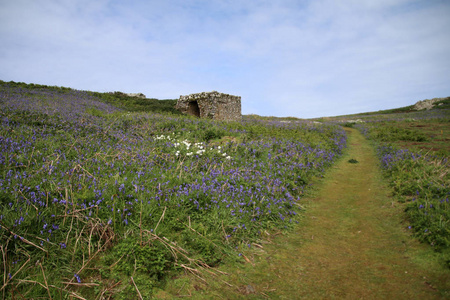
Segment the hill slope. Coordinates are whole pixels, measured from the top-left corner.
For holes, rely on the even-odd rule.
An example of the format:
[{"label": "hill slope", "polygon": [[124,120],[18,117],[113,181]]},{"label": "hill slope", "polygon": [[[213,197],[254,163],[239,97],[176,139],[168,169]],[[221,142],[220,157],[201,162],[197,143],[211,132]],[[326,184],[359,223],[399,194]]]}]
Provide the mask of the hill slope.
[{"label": "hill slope", "polygon": [[241,122],[219,122],[166,113],[144,112],[135,101],[132,106],[120,95],[105,95],[63,88],[6,83],[0,84],[0,234],[0,248],[4,278],[1,290],[4,298],[52,298],[71,297],[91,299],[104,297],[125,298],[151,297],[157,288],[163,288],[167,279],[180,273],[208,270],[225,262],[239,260],[241,248],[259,242],[267,232],[289,230],[303,212],[297,202],[314,177],[322,175],[342,152],[346,142],[345,132],[340,126],[303,123],[262,122],[256,120],[245,120]]}]

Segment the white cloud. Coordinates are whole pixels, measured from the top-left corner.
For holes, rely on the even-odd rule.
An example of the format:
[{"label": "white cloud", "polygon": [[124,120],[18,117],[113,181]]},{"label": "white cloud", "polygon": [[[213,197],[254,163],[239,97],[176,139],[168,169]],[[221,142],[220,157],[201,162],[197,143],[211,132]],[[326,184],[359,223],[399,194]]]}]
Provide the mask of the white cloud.
[{"label": "white cloud", "polygon": [[103,91],[120,90],[128,92],[142,92],[151,97],[174,98],[186,93],[213,90],[242,95],[244,113],[256,113],[264,115],[291,115],[301,117],[331,115],[405,105],[417,100],[450,94],[450,88],[444,78],[450,78],[450,38],[446,29],[450,27],[448,2],[428,1],[330,1],[195,1],[72,1],[42,0],[32,1],[0,1],[0,39],[4,42],[0,49],[0,79],[40,83]]}]

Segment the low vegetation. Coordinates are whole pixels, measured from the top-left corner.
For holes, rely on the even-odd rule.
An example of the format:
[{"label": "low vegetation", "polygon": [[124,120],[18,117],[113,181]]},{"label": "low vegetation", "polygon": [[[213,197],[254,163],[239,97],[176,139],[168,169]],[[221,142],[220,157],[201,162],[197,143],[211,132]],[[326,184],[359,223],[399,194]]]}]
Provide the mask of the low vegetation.
[{"label": "low vegetation", "polygon": [[[219,272],[216,266],[228,262],[245,260],[244,249],[259,247],[261,242],[271,233],[289,230],[302,214],[302,197],[314,178],[321,176],[341,154],[346,144],[346,134],[341,125],[357,128],[376,144],[382,166],[399,201],[404,203],[411,231],[421,240],[430,244],[450,263],[449,149],[450,131],[447,97],[437,108],[430,111],[410,112],[411,108],[340,118],[324,118],[322,123],[289,118],[247,116],[240,122],[218,122],[183,116],[174,110],[175,100],[141,99],[127,96],[120,92],[100,93],[57,87],[0,81],[0,268],[3,280],[0,289],[3,299],[28,298],[128,299],[133,298],[149,298],[165,286],[166,281],[185,271],[199,277],[203,271],[212,274]],[[357,157],[348,160],[349,164],[358,164]]]},{"label": "low vegetation", "polygon": [[139,112],[167,113],[177,115],[182,115],[179,111],[175,109],[175,107],[177,100],[173,99],[160,100],[153,98],[141,98],[128,96],[127,94],[120,92],[106,93],[90,92],[90,94],[100,99],[105,102],[128,111]]},{"label": "low vegetation", "polygon": [[[68,104],[66,101],[69,94],[73,96],[77,94],[82,95],[85,97],[91,97],[94,101],[107,103],[119,109],[131,112],[145,112],[162,113],[178,115],[182,114],[175,108],[177,100],[173,99],[160,100],[153,98],[142,98],[130,96],[125,93],[117,91],[104,93],[88,91],[80,91],[65,87],[52,86],[35,84],[28,84],[21,82],[5,82],[0,80],[0,85],[9,87],[8,92],[11,93],[10,96],[22,97],[24,93],[29,95],[33,95],[34,103],[38,100],[39,97],[42,98],[39,102],[46,102],[48,97],[58,97],[64,94],[63,100],[64,104]],[[90,108],[91,112],[99,114],[103,113],[102,109],[95,111],[96,106]],[[62,104],[59,108],[64,108]],[[74,104],[79,103],[76,100]]]},{"label": "low vegetation", "polygon": [[196,274],[202,271],[217,272],[212,268],[224,262],[243,259],[240,253],[243,248],[254,247],[270,232],[289,229],[301,213],[301,195],[314,177],[321,176],[340,154],[346,143],[346,134],[340,126],[298,122],[263,121],[255,119],[227,123],[152,112],[126,100],[117,105],[121,95],[104,95],[72,89],[0,82],[0,246],[2,281],[0,292],[4,299],[27,298],[129,299],[150,297],[165,284],[166,279],[184,271]]}]

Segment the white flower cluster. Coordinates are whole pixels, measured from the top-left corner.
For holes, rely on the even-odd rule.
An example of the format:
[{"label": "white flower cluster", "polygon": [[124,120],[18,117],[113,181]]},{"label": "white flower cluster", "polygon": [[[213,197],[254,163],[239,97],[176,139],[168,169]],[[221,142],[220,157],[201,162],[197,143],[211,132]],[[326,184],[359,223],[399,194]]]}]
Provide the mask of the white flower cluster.
[{"label": "white flower cluster", "polygon": [[[162,140],[166,139],[170,141],[171,140],[173,139],[168,135],[166,136],[162,135],[160,136],[156,136],[155,139],[158,140]],[[173,135],[176,133],[172,133]]]},{"label": "white flower cluster", "polygon": [[[206,151],[204,143],[192,143],[187,140],[179,141],[177,141],[169,136],[160,135],[162,136],[156,136],[155,139],[158,140],[163,140],[174,141],[173,145],[177,148],[183,148],[180,150],[176,150],[175,156],[178,157],[181,155],[181,150],[185,149],[186,150],[187,150],[186,156],[191,156],[195,154],[202,156]],[[218,154],[222,156],[227,160],[231,160],[231,156],[221,152],[221,146],[218,146],[217,149]],[[214,151],[214,148],[210,148],[210,151]]]},{"label": "white flower cluster", "polygon": [[[192,150],[191,152],[186,153],[187,156],[191,156],[195,154],[200,155],[204,155],[202,154],[206,152],[205,147],[203,143],[195,143],[193,144],[186,140],[185,140],[180,143],[174,143],[175,148],[176,147],[179,147],[183,145],[185,146],[186,150]],[[177,150],[176,154],[174,154],[178,157],[180,154],[180,150]],[[192,146],[193,149],[190,149],[191,147]]]},{"label": "white flower cluster", "polygon": [[[221,146],[218,146],[218,153],[222,155],[224,157],[226,158],[224,159],[231,160],[231,157],[227,155],[228,154],[224,152],[223,154],[221,151]],[[213,150],[212,147],[211,150]]]}]

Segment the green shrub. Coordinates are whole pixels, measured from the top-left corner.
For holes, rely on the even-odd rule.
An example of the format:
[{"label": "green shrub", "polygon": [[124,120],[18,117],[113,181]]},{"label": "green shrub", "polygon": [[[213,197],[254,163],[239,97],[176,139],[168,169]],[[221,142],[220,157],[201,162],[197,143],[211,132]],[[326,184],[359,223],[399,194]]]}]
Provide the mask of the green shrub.
[{"label": "green shrub", "polygon": [[371,136],[375,139],[379,141],[385,142],[404,141],[411,141],[422,142],[428,140],[427,136],[415,130],[409,129],[393,126],[386,125],[384,126],[379,126],[374,128],[371,132]]}]

